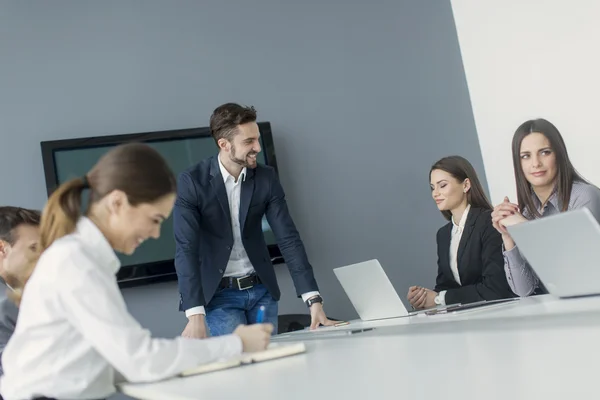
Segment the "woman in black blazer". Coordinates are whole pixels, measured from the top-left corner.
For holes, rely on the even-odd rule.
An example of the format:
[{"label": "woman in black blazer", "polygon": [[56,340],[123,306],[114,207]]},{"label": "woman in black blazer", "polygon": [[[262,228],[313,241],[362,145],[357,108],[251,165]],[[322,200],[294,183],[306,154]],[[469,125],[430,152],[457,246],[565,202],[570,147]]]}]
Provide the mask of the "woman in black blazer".
[{"label": "woman in black blazer", "polygon": [[443,305],[459,303],[469,303],[484,300],[493,300],[514,297],[506,279],[502,249],[502,237],[492,225],[491,216],[492,208],[485,194],[474,169],[466,159],[458,156],[450,156],[439,160],[430,169],[430,184],[433,198],[445,218],[450,222],[437,231],[438,273],[434,290],[413,286],[409,288],[408,300],[415,309],[423,309]]}]

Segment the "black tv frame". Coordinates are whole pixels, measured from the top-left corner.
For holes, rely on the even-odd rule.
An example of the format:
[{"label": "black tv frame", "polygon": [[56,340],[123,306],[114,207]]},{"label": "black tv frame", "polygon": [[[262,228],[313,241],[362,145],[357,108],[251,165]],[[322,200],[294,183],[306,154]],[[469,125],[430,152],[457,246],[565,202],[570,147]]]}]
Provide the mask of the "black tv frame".
[{"label": "black tv frame", "polygon": [[[46,141],[40,142],[45,180],[48,197],[56,190],[59,185],[54,155],[56,151],[60,151],[72,149],[80,149],[104,146],[113,146],[130,142],[141,142],[148,143],[179,139],[185,139],[211,136],[209,127],[196,128],[149,132],[80,138]],[[117,280],[121,288],[129,287],[176,280],[177,278],[173,259],[122,267],[117,274]],[[259,122],[258,124],[261,135],[261,145],[266,164],[274,168],[278,172],[272,132],[270,122]],[[274,265],[284,262],[278,246],[275,244],[267,246]]]}]

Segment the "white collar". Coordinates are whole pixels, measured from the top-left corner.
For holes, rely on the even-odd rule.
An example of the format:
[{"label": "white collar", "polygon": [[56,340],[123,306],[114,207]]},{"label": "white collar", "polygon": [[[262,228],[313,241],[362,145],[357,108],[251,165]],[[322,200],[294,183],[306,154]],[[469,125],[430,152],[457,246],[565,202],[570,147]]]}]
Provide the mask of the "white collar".
[{"label": "white collar", "polygon": [[453,224],[455,228],[464,228],[470,208],[471,207],[470,204],[468,204],[464,211],[460,221],[458,225],[455,222],[453,217],[453,215],[451,219]]},{"label": "white collar", "polygon": [[82,238],[86,248],[91,251],[102,266],[109,268],[110,272],[114,274],[120,269],[121,263],[107,239],[93,221],[86,217],[81,217],[77,224],[76,231]]},{"label": "white collar", "polygon": [[[234,181],[235,182],[236,180],[226,169],[222,163],[220,159],[220,154],[218,156],[217,155],[219,167],[224,181],[225,183],[230,176]],[[245,166],[240,173],[240,177],[242,181],[246,181],[245,180],[247,169]]]}]

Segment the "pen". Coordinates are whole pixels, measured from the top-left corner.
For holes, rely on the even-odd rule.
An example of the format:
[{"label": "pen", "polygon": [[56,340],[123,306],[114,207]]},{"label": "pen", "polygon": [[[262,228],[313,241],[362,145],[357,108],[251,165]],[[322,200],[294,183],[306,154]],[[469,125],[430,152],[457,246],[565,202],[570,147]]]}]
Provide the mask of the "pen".
[{"label": "pen", "polygon": [[259,310],[258,311],[257,316],[256,323],[261,324],[259,323],[263,323],[264,319],[265,310],[265,306],[260,306]]}]

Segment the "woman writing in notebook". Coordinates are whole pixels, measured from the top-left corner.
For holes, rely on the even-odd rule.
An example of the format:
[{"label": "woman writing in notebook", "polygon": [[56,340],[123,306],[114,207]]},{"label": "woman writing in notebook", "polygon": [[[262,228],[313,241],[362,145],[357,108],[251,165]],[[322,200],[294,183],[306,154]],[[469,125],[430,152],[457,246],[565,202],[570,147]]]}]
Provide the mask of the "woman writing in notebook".
[{"label": "woman writing in notebook", "polygon": [[[161,224],[170,215],[175,199],[175,178],[163,158],[154,149],[142,144],[127,144],[115,148],[104,155],[87,175],[61,185],[51,196],[42,215],[40,244],[42,252],[22,292],[19,316],[16,329],[5,350],[3,357],[4,375],[0,382],[1,395],[7,400],[63,398],[68,399],[93,399],[106,398],[115,392],[114,380],[117,373],[132,382],[154,381],[174,376],[187,369],[222,358],[238,355],[245,351],[258,351],[266,348],[273,327],[267,324],[240,326],[232,335],[202,340],[179,338],[173,340],[155,339],[128,313],[115,276],[121,265],[114,251],[129,255],[148,238],[158,238]],[[83,189],[90,189],[89,208],[83,217],[80,212],[81,196]]]},{"label": "woman writing in notebook", "polygon": [[521,253],[505,227],[526,221],[557,214],[561,212],[587,207],[598,221],[600,218],[600,189],[586,182],[577,172],[570,161],[564,141],[558,129],[551,123],[544,119],[528,120],[518,127],[513,137],[512,146],[513,165],[517,189],[517,204],[512,203],[506,196],[504,202],[495,207],[492,216],[494,227],[501,233],[504,249],[504,269],[511,289],[519,296],[548,293]]},{"label": "woman writing in notebook", "polygon": [[430,169],[430,183],[432,196],[443,216],[450,222],[437,231],[438,273],[434,290],[413,286],[409,288],[408,300],[415,309],[423,309],[443,305],[509,298],[514,296],[509,287],[504,273],[500,234],[493,227],[490,218],[492,207],[487,199],[474,169],[466,159],[458,156],[451,156],[439,160]]}]

